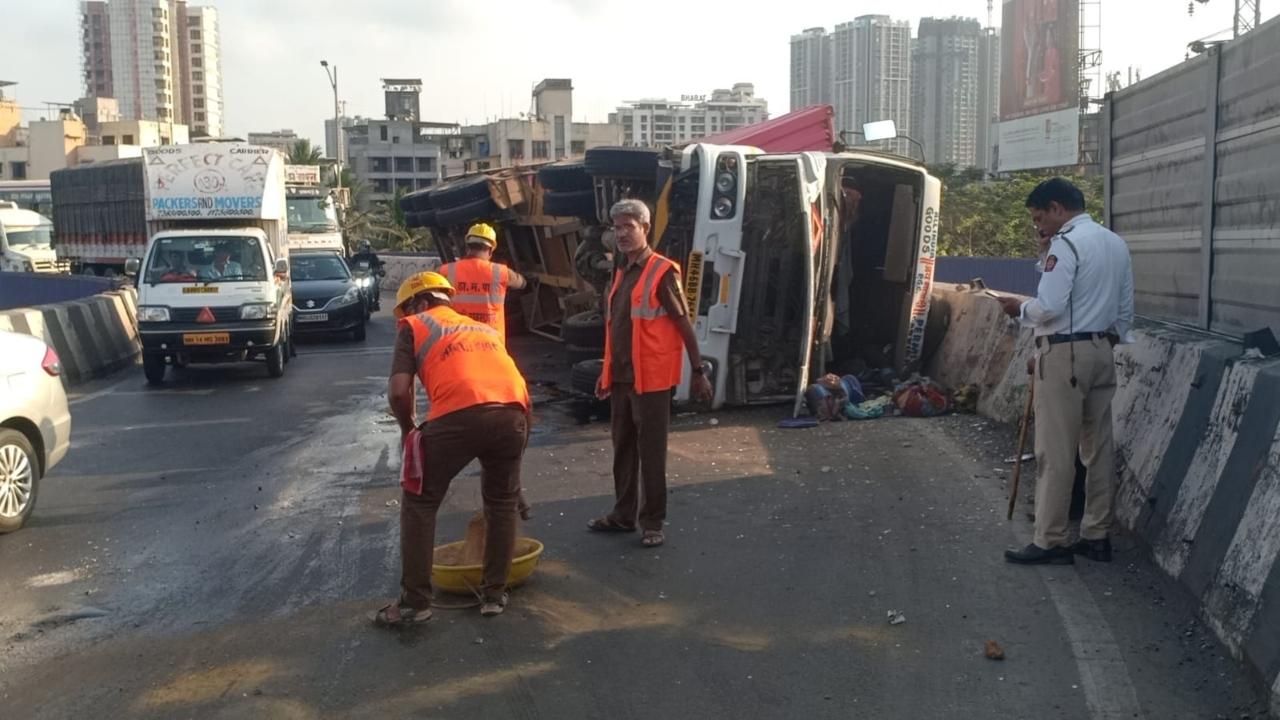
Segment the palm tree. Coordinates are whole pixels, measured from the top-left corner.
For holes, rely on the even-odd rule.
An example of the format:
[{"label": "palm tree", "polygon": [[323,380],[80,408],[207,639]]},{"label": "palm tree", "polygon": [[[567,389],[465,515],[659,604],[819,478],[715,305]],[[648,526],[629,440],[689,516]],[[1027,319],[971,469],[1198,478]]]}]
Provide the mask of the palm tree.
[{"label": "palm tree", "polygon": [[288,154],[288,163],[294,165],[320,165],[324,159],[322,151],[317,147],[313,146],[309,140],[304,138],[294,142]]}]

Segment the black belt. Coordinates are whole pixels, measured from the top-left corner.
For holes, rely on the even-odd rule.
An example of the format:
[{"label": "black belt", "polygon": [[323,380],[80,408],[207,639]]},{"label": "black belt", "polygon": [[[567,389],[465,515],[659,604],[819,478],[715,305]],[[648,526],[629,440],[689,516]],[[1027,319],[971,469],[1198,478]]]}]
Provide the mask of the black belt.
[{"label": "black belt", "polygon": [[1069,334],[1061,333],[1036,337],[1036,346],[1042,346],[1042,340],[1051,345],[1080,341],[1088,341],[1107,338],[1107,334],[1102,332],[1078,332]]}]

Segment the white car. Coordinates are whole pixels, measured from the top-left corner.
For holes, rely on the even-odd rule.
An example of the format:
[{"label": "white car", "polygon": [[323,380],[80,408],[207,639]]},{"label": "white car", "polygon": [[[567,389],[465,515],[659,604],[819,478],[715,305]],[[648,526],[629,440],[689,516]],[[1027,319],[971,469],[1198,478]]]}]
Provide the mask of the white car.
[{"label": "white car", "polygon": [[71,419],[66,394],[61,381],[61,364],[55,351],[38,338],[0,330],[0,534],[20,529],[30,515],[35,504],[40,479],[66,455],[70,444]]}]

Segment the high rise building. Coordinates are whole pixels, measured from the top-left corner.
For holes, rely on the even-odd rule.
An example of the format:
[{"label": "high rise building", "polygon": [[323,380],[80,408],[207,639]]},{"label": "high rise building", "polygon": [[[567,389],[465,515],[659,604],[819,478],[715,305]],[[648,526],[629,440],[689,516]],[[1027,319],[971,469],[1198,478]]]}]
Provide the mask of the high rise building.
[{"label": "high rise building", "polygon": [[191,124],[193,134],[217,136],[223,132],[221,65],[217,11],[212,7],[188,6],[185,0],[92,0],[81,3],[82,75],[87,98],[115,98],[123,118]]},{"label": "high rise building", "polygon": [[801,34],[793,35],[791,41],[790,108],[793,111],[814,105],[828,103],[831,99],[830,63],[831,59],[830,38],[823,27],[805,29]]},{"label": "high rise building", "polygon": [[[832,97],[837,131],[860,131],[867,122],[893,120],[900,136],[911,136],[911,37],[910,22],[894,21],[882,14],[857,17],[853,22],[838,24],[830,37]],[[886,149],[905,155],[911,154],[910,144],[906,139],[884,141]]]},{"label": "high rise building", "polygon": [[927,161],[931,163],[947,163],[962,167],[981,167],[984,154],[979,145],[979,126],[989,119],[981,104],[984,83],[982,53],[986,44],[984,31],[976,19],[952,18],[945,19],[922,18],[912,50],[912,136],[922,144]]},{"label": "high rise building", "polygon": [[979,154],[979,166],[993,173],[995,169],[994,149],[997,141],[997,126],[999,114],[1001,61],[1001,44],[999,32],[992,28],[985,28],[980,46],[980,79],[978,105],[979,117],[977,137],[977,147]]},{"label": "high rise building", "polygon": [[769,118],[767,100],[755,97],[753,83],[736,83],[732,89],[717,89],[709,96],[683,96],[680,101],[661,99],[646,99],[628,102],[609,115],[609,123],[621,126],[624,144],[635,146],[661,146],[685,143],[707,136],[762,122]]}]

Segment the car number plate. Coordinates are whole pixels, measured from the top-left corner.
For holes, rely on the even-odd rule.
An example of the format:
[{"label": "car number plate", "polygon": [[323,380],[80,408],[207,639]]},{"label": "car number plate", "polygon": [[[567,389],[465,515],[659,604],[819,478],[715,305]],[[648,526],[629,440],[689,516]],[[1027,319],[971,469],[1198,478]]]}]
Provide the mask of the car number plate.
[{"label": "car number plate", "polygon": [[230,340],[229,333],[188,333],[183,335],[183,345],[209,345],[228,344]]},{"label": "car number plate", "polygon": [[328,320],[328,313],[314,313],[312,314],[299,314],[297,318],[298,322],[322,322]]}]

